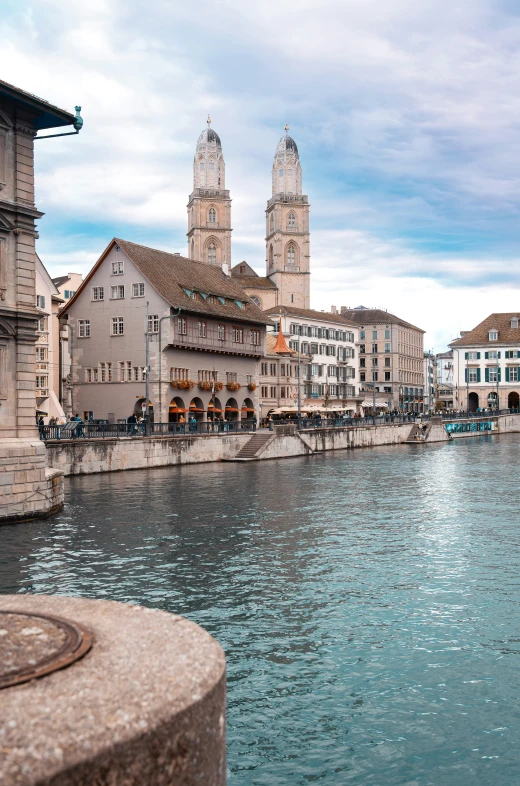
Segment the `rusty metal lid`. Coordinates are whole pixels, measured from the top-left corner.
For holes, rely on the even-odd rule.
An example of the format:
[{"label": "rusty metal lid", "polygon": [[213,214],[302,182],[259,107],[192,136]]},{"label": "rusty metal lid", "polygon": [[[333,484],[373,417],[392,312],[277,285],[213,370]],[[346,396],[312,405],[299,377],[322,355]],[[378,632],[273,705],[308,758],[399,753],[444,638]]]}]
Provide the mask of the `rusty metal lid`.
[{"label": "rusty metal lid", "polygon": [[73,621],[52,616],[13,611],[0,611],[0,689],[10,687],[37,678],[42,677],[72,664],[88,652],[92,645],[93,635],[82,626]]}]

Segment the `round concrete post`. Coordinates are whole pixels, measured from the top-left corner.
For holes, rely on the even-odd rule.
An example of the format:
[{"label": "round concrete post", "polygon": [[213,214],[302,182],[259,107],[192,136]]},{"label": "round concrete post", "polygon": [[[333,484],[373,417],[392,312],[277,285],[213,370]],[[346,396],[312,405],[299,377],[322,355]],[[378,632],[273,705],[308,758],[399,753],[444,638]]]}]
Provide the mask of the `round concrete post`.
[{"label": "round concrete post", "polygon": [[[226,778],[225,747],[225,657],[219,644],[199,626],[179,616],[160,611],[108,601],[37,595],[9,595],[0,597],[0,648],[12,683],[13,664],[27,659],[24,642],[43,653],[50,647],[52,623],[44,619],[20,615],[40,615],[67,620],[84,629],[87,638],[92,638],[92,647],[72,664],[27,682],[0,688],[1,721],[0,728],[0,783],[4,786],[34,786],[47,783],[56,786],[194,786],[224,786]],[[0,663],[0,686],[5,675],[6,667]]]}]

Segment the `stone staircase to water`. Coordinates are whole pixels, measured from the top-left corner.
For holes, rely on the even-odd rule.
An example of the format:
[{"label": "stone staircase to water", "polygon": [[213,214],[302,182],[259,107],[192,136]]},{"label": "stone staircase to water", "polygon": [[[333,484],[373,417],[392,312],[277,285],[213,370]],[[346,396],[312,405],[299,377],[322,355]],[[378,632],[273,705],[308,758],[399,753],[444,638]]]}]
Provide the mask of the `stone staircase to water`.
[{"label": "stone staircase to water", "polygon": [[248,461],[256,459],[258,453],[273,436],[272,432],[264,432],[262,433],[255,433],[245,444],[233,459],[227,459],[233,461]]}]

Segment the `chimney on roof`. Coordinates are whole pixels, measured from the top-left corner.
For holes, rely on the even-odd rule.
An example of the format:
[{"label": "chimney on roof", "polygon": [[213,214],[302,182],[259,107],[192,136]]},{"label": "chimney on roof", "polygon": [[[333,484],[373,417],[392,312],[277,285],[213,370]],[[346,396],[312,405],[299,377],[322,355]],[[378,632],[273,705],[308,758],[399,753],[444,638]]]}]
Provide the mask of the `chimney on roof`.
[{"label": "chimney on roof", "polygon": [[180,256],[180,252],[174,252],[173,255],[176,256]]},{"label": "chimney on roof", "polygon": [[230,275],[229,269],[229,265],[225,260],[222,265],[222,270],[225,275],[228,276]]},{"label": "chimney on roof", "polygon": [[338,312],[337,307],[334,305],[332,305],[331,308],[331,313],[336,315]]}]

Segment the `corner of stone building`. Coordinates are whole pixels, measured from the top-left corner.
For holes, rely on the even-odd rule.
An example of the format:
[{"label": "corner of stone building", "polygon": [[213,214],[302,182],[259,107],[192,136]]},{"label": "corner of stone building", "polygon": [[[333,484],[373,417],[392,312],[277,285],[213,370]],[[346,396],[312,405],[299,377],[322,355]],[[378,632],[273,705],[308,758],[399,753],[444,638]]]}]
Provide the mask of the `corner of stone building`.
[{"label": "corner of stone building", "polygon": [[0,523],[10,523],[48,516],[59,511],[64,505],[64,476],[62,472],[46,466],[46,447],[38,438],[33,439],[13,438],[0,441]]}]

